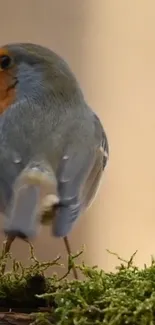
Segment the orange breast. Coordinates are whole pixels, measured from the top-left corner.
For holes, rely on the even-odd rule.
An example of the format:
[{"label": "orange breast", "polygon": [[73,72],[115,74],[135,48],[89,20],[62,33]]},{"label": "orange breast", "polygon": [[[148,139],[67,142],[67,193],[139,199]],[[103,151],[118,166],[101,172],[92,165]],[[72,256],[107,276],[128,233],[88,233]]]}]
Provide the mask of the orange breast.
[{"label": "orange breast", "polygon": [[12,77],[10,73],[11,72],[7,73],[6,71],[0,71],[0,115],[6,110],[7,110],[10,105],[15,101],[16,94],[15,89],[15,87],[8,88],[12,85]]}]

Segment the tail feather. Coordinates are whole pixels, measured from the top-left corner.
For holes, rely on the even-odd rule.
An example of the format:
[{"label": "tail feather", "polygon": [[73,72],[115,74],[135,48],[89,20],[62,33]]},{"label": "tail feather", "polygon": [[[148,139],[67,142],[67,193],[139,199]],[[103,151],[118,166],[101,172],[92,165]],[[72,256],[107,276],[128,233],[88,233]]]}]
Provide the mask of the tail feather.
[{"label": "tail feather", "polygon": [[44,162],[39,163],[34,163],[27,166],[19,176],[14,185],[14,192],[11,203],[7,212],[7,220],[6,224],[4,228],[5,233],[16,236],[28,238],[36,236],[38,227],[41,221],[41,216],[44,210],[59,202],[58,201],[57,186],[57,182],[54,173],[51,168]]}]

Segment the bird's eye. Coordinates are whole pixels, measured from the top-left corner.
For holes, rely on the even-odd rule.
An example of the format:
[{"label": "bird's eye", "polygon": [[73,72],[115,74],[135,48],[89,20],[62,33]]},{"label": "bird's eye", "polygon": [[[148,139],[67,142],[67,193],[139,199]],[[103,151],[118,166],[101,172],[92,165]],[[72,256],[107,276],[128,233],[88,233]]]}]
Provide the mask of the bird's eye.
[{"label": "bird's eye", "polygon": [[10,57],[8,55],[4,55],[0,57],[0,69],[3,70],[8,69],[10,66],[12,61]]}]

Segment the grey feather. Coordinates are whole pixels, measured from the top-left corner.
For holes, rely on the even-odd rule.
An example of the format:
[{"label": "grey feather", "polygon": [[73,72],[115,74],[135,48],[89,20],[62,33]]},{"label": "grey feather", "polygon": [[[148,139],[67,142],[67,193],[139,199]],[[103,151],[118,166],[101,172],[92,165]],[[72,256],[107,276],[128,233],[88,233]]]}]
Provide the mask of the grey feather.
[{"label": "grey feather", "polygon": [[33,185],[29,186],[27,185],[23,185],[23,187],[18,190],[13,198],[13,201],[11,205],[10,203],[9,209],[7,212],[9,218],[7,218],[5,224],[4,228],[4,232],[9,236],[9,235],[17,237],[26,238],[31,238],[35,236],[36,236],[39,222],[39,220],[37,220],[38,211],[37,211],[39,199],[40,197],[40,190],[39,186],[35,186]]}]

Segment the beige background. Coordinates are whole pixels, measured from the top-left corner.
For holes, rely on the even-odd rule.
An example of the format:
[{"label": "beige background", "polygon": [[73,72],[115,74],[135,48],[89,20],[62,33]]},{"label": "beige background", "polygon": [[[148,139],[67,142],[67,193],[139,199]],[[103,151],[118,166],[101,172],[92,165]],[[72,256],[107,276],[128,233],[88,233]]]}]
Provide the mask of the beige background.
[{"label": "beige background", "polygon": [[[15,1],[5,0],[1,5],[0,36],[0,43],[16,41],[28,41],[40,43],[50,47],[66,59],[79,80],[88,101],[101,118],[103,122],[108,135],[110,146],[110,160],[104,176],[102,186],[92,207],[88,213],[80,218],[70,236],[73,251],[80,249],[85,243],[85,261],[91,264],[97,264],[107,270],[112,269],[117,262],[115,258],[107,254],[106,248],[115,251],[127,259],[138,248],[137,263],[141,265],[150,260],[150,255],[155,253],[155,148],[154,143],[155,135],[155,0],[34,0],[13,0]],[[62,240],[51,239],[48,229],[44,229],[39,237],[35,242],[36,254],[39,259],[48,259],[54,257],[60,252],[66,260],[66,256]],[[24,243],[17,241],[13,246],[13,254],[27,263],[28,249]]]}]

